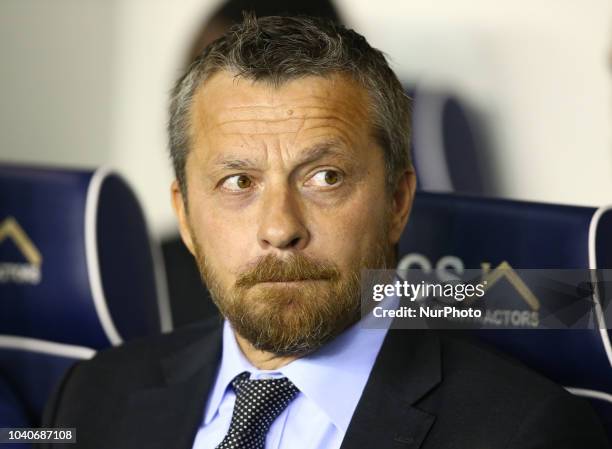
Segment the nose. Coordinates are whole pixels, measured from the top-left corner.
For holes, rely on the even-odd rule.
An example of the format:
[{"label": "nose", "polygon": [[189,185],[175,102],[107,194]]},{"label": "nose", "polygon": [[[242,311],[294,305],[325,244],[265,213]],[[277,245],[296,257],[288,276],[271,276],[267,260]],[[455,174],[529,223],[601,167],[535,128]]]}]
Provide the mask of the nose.
[{"label": "nose", "polygon": [[304,249],[308,243],[309,234],[301,213],[299,200],[295,197],[299,194],[286,185],[282,186],[269,186],[264,190],[261,204],[260,217],[260,225],[258,231],[258,239],[262,249],[297,250]]}]

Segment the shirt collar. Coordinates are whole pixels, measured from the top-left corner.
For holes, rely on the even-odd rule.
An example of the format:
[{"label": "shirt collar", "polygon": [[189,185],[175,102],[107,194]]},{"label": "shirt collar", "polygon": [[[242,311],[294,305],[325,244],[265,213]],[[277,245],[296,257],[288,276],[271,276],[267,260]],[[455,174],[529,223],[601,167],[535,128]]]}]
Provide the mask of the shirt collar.
[{"label": "shirt collar", "polygon": [[213,419],[219,408],[230,382],[239,374],[245,371],[253,372],[256,368],[246,359],[239,347],[235,339],[232,328],[227,320],[224,320],[222,342],[222,354],[220,367],[217,376],[214,387],[208,402],[204,420],[204,425],[209,424]]},{"label": "shirt collar", "polygon": [[234,377],[245,371],[252,372],[252,378],[285,376],[290,379],[303,395],[316,404],[339,430],[346,432],[369,376],[388,329],[390,321],[370,323],[373,316],[369,315],[346,330],[332,341],[313,353],[298,359],[275,371],[266,371],[255,368],[246,358],[238,346],[232,329],[227,320],[224,322],[222,358],[216,381],[207,405],[204,421],[204,425],[209,424],[218,411],[228,387]]}]

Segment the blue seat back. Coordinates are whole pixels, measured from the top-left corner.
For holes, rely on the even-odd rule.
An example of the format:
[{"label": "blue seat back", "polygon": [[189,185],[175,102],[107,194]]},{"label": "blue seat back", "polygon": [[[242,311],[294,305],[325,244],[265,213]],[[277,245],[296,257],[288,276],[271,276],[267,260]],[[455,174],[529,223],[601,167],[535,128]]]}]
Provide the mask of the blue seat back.
[{"label": "blue seat back", "polygon": [[[0,378],[19,400],[32,423],[36,424],[49,393],[69,366],[77,360],[91,357],[97,351],[133,338],[169,330],[171,326],[165,289],[156,251],[149,238],[143,213],[134,194],[120,176],[107,170],[65,170],[0,164]],[[0,413],[0,428],[4,419]]]},{"label": "blue seat back", "polygon": [[[417,192],[410,219],[399,244],[400,268],[445,266],[452,270],[481,269],[483,262],[495,268],[504,262],[517,269],[596,269],[612,267],[612,210],[470,197],[448,194]],[[479,331],[479,336],[521,360],[527,365],[565,386],[574,393],[594,399],[609,429],[612,428],[612,354],[607,329],[577,330],[508,329]]]}]

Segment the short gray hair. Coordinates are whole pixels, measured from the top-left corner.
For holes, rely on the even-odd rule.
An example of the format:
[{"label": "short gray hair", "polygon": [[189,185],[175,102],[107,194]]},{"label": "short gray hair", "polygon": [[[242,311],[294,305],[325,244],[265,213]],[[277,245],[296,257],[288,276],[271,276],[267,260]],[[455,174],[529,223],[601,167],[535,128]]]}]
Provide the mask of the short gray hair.
[{"label": "short gray hair", "polygon": [[397,77],[388,64],[382,52],[370,46],[363,36],[343,26],[324,19],[309,17],[272,16],[257,18],[252,15],[245,15],[243,22],[234,26],[224,35],[207,46],[177,82],[172,92],[168,125],[170,153],[175,173],[185,202],[187,190],[185,168],[190,142],[190,112],[195,92],[210,76],[220,71],[228,71],[238,77],[265,82],[278,86],[288,81],[307,76],[325,76],[337,73],[349,75],[368,91],[371,102],[370,106],[374,136],[383,149],[388,187],[392,190],[403,171],[411,167],[410,140],[410,101]]}]

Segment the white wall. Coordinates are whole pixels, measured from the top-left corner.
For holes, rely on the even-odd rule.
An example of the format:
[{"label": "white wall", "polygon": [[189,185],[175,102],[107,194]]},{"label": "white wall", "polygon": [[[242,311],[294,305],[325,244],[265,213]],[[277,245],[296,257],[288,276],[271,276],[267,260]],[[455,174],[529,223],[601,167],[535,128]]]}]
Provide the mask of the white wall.
[{"label": "white wall", "polygon": [[[493,194],[513,198],[593,205],[612,202],[612,78],[608,58],[612,45],[612,2],[605,0],[545,0],[502,2],[486,0],[337,0],[348,22],[374,44],[389,54],[398,73],[406,80],[417,80],[457,92],[471,106],[487,116],[493,140],[494,171],[500,183]],[[165,131],[167,94],[178,74],[191,35],[218,1],[126,0],[4,0],[0,5],[0,88],[4,99],[0,104],[0,158],[75,164],[111,163],[122,171],[137,189],[157,235],[175,228],[169,201],[170,166],[167,156]]]},{"label": "white wall", "polygon": [[97,0],[1,0],[0,5],[0,159],[76,166],[101,164],[108,160],[110,145],[109,135],[111,94],[110,75],[113,62],[109,44],[111,36],[112,10],[107,3]]},{"label": "white wall", "polygon": [[175,81],[180,75],[192,37],[216,2],[196,0],[181,0],[179,8],[177,1],[165,0],[116,0],[116,26],[112,52],[116,63],[113,75],[113,92],[111,146],[111,163],[120,169],[136,188],[139,196],[146,204],[145,208],[152,221],[154,231],[159,235],[175,231],[175,222],[170,205],[170,184],[173,177],[167,151],[166,123],[168,94]]},{"label": "white wall", "polygon": [[612,2],[605,0],[550,0],[493,2],[488,0],[452,0],[368,1],[341,0],[351,22],[368,37],[372,44],[386,51],[394,61],[396,70],[406,78],[420,80],[435,87],[446,88],[459,92],[466,101],[488,116],[492,133],[496,175],[500,183],[494,194],[511,198],[594,205],[612,203],[612,91],[612,65],[608,56],[612,53]]}]

